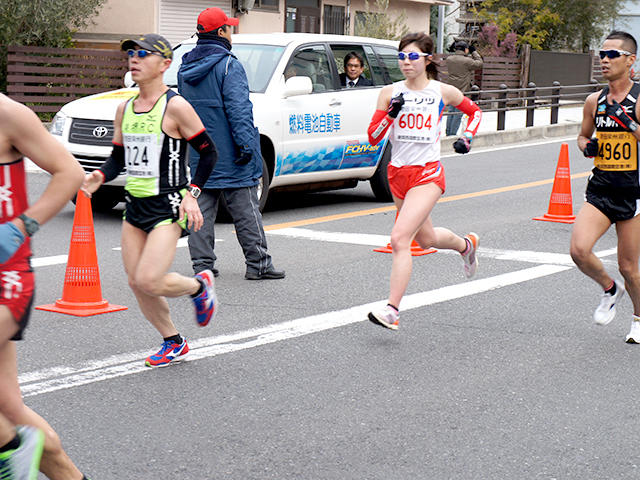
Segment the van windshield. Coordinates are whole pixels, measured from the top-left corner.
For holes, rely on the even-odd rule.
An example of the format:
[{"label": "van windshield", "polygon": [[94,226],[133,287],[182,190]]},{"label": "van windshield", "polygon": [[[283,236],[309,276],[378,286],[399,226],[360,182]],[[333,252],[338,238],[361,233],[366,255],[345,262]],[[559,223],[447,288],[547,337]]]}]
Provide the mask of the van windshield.
[{"label": "van windshield", "polygon": [[[232,51],[242,64],[246,72],[250,91],[260,93],[265,91],[275,69],[285,49],[283,46],[233,43]],[[174,54],[173,61],[164,75],[164,80],[165,84],[171,87],[177,87],[177,74],[184,54],[195,48],[195,44],[190,43],[177,46],[174,50]]]}]

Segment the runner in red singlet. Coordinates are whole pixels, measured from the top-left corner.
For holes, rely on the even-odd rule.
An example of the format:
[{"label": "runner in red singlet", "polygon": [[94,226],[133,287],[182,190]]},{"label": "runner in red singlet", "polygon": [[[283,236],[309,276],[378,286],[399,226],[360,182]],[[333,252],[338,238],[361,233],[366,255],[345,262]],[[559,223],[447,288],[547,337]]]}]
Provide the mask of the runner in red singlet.
[{"label": "runner in red singlet", "polygon": [[[18,381],[15,340],[21,340],[30,314],[34,291],[34,275],[30,265],[30,238],[40,226],[58,213],[80,188],[84,175],[79,163],[47,132],[38,118],[30,109],[0,94],[0,472],[10,472],[8,478],[36,478],[38,467],[48,478],[56,480],[78,480],[86,478],[73,463],[63,449],[58,435],[46,421],[23,403]],[[52,175],[42,196],[29,207],[27,199],[24,156]]]},{"label": "runner in red singlet", "polygon": [[434,227],[431,220],[431,211],[445,190],[444,169],[440,162],[440,148],[441,118],[446,105],[452,105],[470,117],[464,135],[453,144],[457,153],[468,153],[473,138],[481,121],[481,110],[455,87],[437,81],[436,65],[432,62],[433,40],[423,32],[404,35],[399,44],[399,65],[406,80],[384,87],[379,96],[376,110],[369,127],[369,139],[372,145],[379,143],[390,128],[390,140],[393,146],[391,159],[388,169],[389,182],[398,213],[391,235],[393,261],[390,282],[390,293],[387,305],[368,314],[369,319],[374,323],[393,330],[398,329],[400,303],[409,282],[412,268],[411,245],[414,240],[423,248],[451,249],[460,252],[464,261],[464,274],[469,279],[475,274],[477,266],[476,250],[479,243],[479,236],[472,232],[462,238],[446,228]]}]

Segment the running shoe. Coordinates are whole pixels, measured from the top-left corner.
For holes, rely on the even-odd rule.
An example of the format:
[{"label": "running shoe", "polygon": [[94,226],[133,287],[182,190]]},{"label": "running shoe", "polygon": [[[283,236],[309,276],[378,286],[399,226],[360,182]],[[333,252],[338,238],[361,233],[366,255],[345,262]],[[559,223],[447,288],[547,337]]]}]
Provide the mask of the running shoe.
[{"label": "running shoe", "polygon": [[596,324],[603,325],[607,325],[613,320],[616,314],[616,305],[625,292],[624,285],[614,280],[616,287],[616,292],[614,295],[604,292],[602,294],[600,303],[595,311],[593,317]]},{"label": "running shoe", "polygon": [[471,278],[475,275],[477,268],[478,264],[478,260],[476,254],[477,249],[479,245],[479,236],[475,233],[471,232],[463,238],[469,241],[470,246],[469,251],[465,254],[461,254],[464,262],[464,274],[467,279]]},{"label": "running shoe", "polygon": [[177,362],[183,360],[189,351],[189,347],[184,337],[181,345],[173,341],[164,341],[159,351],[156,353],[148,357],[145,361],[145,365],[149,367],[163,367],[168,365],[173,362]]},{"label": "running shoe", "polygon": [[399,313],[395,309],[388,305],[386,305],[380,309],[372,311],[368,315],[369,320],[373,323],[384,327],[393,330],[398,330],[399,324]]},{"label": "running shoe", "polygon": [[197,297],[193,298],[196,311],[196,321],[199,326],[203,327],[209,324],[210,320],[215,316],[216,310],[216,298],[214,284],[214,273],[210,270],[203,270],[194,276],[204,284],[204,289]]},{"label": "running shoe", "polygon": [[34,427],[28,426],[21,426],[17,428],[17,433],[20,438],[20,446],[16,449],[0,453],[0,479],[5,480],[36,480],[38,476],[40,461],[42,455],[44,443],[44,435],[42,431]]},{"label": "running shoe", "polygon": [[634,315],[629,334],[627,334],[626,338],[626,342],[629,343],[640,344],[640,318]]}]

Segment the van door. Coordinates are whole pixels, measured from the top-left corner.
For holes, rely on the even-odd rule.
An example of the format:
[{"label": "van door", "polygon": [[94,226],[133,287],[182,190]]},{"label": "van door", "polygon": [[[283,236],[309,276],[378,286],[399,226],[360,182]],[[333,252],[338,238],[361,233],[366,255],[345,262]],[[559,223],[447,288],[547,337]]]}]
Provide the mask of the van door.
[{"label": "van door", "polygon": [[311,94],[295,96],[284,99],[282,112],[283,138],[282,158],[277,167],[276,175],[285,175],[337,170],[341,163],[344,144],[344,112],[341,101],[336,97],[337,81],[330,66],[327,51],[325,45],[307,45],[296,50],[290,59],[284,71],[285,80],[292,76],[305,76],[311,79],[313,90]]},{"label": "van door", "polygon": [[[349,44],[337,43],[330,45],[333,59],[341,81],[339,97],[343,114],[345,151],[340,166],[341,170],[376,166],[382,151],[382,145],[372,146],[368,140],[367,129],[376,106],[380,88],[384,83],[380,76],[374,76],[372,58],[372,49],[368,48],[369,54],[365,51],[365,47],[361,44]],[[374,83],[370,86],[363,86],[358,84],[354,87],[347,87],[348,78],[345,72],[345,64],[349,62],[358,63],[362,62],[363,71],[361,77]]]}]

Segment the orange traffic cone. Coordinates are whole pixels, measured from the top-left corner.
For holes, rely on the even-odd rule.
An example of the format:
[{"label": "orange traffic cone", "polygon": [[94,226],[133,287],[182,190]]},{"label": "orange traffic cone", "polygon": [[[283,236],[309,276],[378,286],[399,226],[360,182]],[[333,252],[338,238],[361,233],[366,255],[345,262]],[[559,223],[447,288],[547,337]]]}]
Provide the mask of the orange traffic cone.
[{"label": "orange traffic cone", "polygon": [[65,276],[62,298],[57,300],[54,304],[42,305],[34,308],[41,310],[63,313],[78,316],[88,316],[127,309],[127,306],[110,305],[108,301],[102,298],[91,205],[89,198],[82,192],[78,192],[68,259]]},{"label": "orange traffic cone", "polygon": [[[420,256],[429,254],[437,252],[437,250],[432,248],[426,249],[422,249],[416,241],[414,240],[411,245],[411,256]],[[379,247],[372,250],[376,252],[387,253],[392,253],[392,248],[389,242],[385,247]],[[396,214],[396,219],[397,221],[398,212]]]},{"label": "orange traffic cone", "polygon": [[573,209],[571,187],[570,168],[567,142],[561,145],[561,150],[555,174],[548,210],[543,216],[532,218],[536,220],[573,224],[576,218],[573,214]]}]

